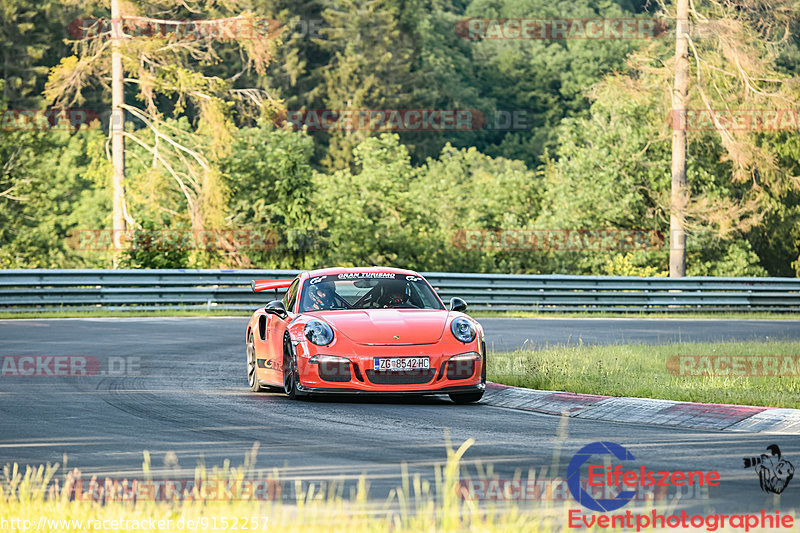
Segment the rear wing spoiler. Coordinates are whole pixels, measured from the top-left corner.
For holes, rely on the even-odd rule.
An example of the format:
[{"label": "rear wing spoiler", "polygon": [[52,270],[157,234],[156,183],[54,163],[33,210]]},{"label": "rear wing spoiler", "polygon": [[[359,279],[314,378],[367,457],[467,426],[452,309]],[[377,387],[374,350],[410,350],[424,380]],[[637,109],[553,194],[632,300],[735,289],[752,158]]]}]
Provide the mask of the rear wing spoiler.
[{"label": "rear wing spoiler", "polygon": [[275,290],[284,288],[288,288],[295,279],[274,279],[272,280],[255,280],[251,281],[251,285],[253,292],[258,292],[270,290]]}]

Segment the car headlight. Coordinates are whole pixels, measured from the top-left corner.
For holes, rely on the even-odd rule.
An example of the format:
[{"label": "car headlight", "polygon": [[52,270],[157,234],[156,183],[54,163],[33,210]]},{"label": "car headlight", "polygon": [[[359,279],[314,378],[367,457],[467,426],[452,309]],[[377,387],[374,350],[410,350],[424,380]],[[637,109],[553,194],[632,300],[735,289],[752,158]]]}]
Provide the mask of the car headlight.
[{"label": "car headlight", "polygon": [[456,317],[451,323],[451,331],[456,339],[463,343],[467,343],[471,342],[475,339],[477,332],[475,325],[468,319],[463,317]]},{"label": "car headlight", "polygon": [[305,325],[304,333],[307,339],[314,344],[322,346],[330,344],[334,338],[334,333],[331,327],[326,323],[319,320],[312,320]]}]

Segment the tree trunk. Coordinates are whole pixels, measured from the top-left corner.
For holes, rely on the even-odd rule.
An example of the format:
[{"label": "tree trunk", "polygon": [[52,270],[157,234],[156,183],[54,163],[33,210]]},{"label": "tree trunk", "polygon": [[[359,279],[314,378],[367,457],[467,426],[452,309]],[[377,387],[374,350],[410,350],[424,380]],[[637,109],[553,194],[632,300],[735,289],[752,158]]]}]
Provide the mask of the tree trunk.
[{"label": "tree trunk", "polygon": [[688,60],[688,0],[677,0],[676,48],[675,57],[675,74],[672,98],[672,171],[670,213],[670,245],[669,268],[670,277],[684,277],[686,268],[686,248],[685,213],[688,202],[686,175],[687,132],[684,126],[688,92],[689,65]]},{"label": "tree trunk", "polygon": [[112,141],[113,193],[112,222],[114,249],[119,251],[122,247],[126,226],[124,199],[125,158],[124,152],[125,146],[123,133],[124,129],[124,94],[122,56],[119,49],[122,37],[122,26],[120,18],[119,0],[111,0],[112,34],[112,112],[110,122],[110,126]]}]

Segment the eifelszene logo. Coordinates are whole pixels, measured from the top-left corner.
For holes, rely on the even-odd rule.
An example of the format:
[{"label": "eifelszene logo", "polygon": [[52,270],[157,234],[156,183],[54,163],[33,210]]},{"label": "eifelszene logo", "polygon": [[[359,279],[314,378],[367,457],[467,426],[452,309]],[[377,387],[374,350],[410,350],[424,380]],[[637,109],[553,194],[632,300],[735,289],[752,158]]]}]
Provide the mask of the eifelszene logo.
[{"label": "eifelszene logo", "polygon": [[[623,470],[623,465],[607,466],[589,464],[587,469],[588,477],[588,486],[609,489],[622,486],[626,490],[622,490],[610,498],[594,499],[581,485],[581,469],[595,455],[613,455],[618,461],[635,461],[634,456],[625,448],[617,443],[604,441],[590,443],[579,450],[573,457],[568,466],[567,475],[567,485],[572,496],[583,506],[591,510],[605,513],[619,509],[635,498],[638,487],[703,486],[719,486],[720,474],[715,471],[649,471],[643,464],[628,470]],[[604,489],[604,494],[613,494]]]},{"label": "eifelszene logo", "polygon": [[760,484],[762,491],[769,492],[776,494],[781,494],[788,485],[794,474],[794,467],[792,463],[782,457],[779,445],[773,444],[766,448],[771,452],[771,455],[762,454],[758,457],[743,458],[744,468],[754,468],[759,477]]}]

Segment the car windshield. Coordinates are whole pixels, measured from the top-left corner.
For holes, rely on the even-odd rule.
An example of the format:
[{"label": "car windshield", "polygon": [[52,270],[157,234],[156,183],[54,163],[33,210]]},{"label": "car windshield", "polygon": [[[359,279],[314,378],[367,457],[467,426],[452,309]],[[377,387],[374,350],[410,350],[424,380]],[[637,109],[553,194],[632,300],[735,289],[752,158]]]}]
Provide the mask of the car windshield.
[{"label": "car windshield", "polygon": [[324,310],[400,308],[413,309],[444,309],[440,301],[427,283],[421,276],[374,272],[363,272],[328,275],[309,278],[304,282],[300,312]]}]

